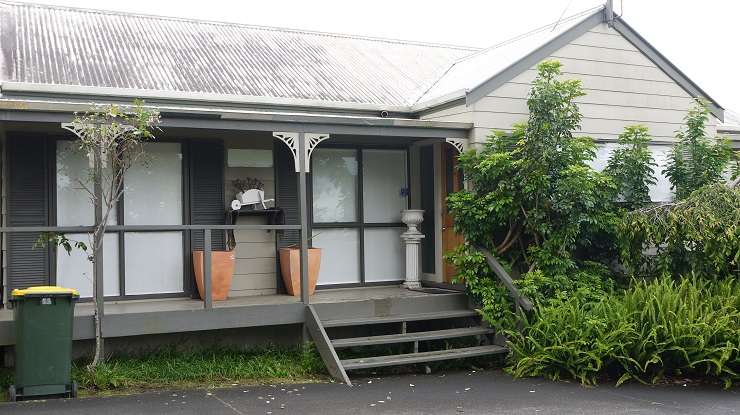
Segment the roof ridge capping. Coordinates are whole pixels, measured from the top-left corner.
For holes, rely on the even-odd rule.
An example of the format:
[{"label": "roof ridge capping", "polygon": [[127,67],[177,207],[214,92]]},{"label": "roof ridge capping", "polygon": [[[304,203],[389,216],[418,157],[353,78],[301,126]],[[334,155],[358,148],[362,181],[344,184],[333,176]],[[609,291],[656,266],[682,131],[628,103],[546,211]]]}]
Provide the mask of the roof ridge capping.
[{"label": "roof ridge capping", "polygon": [[379,37],[333,32],[329,32],[274,26],[267,26],[244,23],[190,18],[113,10],[56,5],[28,2],[23,2],[8,0],[0,0],[0,5],[59,10],[82,13],[96,13],[110,15],[136,17],[159,20],[177,21],[204,24],[239,27],[267,31],[287,32],[291,33],[352,39],[388,43],[404,44],[429,47],[474,51],[478,51],[482,48],[470,46],[400,39]]}]

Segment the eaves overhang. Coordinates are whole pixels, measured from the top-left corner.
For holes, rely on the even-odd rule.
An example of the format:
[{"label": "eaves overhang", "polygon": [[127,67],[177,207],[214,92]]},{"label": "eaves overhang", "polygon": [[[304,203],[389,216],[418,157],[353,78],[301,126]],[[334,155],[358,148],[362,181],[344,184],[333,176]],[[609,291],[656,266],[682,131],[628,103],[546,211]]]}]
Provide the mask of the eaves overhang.
[{"label": "eaves overhang", "polygon": [[[244,110],[213,107],[190,107],[146,104],[162,113],[161,126],[183,128],[270,131],[294,131],[357,135],[401,136],[406,137],[431,138],[465,137],[473,127],[473,123],[450,122],[442,121],[327,114],[318,113]],[[68,102],[55,100],[29,99],[15,99],[2,97],[0,101],[0,121],[37,122],[67,122],[71,120],[74,113],[88,111],[101,104],[101,102]]]}]

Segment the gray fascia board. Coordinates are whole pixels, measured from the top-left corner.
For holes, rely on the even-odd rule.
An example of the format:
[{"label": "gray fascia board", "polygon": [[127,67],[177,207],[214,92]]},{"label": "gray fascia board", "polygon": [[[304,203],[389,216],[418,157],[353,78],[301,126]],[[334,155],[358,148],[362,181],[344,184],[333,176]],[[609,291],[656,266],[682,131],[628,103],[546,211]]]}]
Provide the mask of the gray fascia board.
[{"label": "gray fascia board", "polygon": [[470,106],[510,80],[542,61],[553,53],[587,32],[587,31],[604,22],[604,9],[599,9],[576,25],[535,50],[469,91],[466,96],[466,105]]},{"label": "gray fascia board", "polygon": [[687,76],[681,71],[620,17],[616,17],[614,21],[614,29],[623,36],[665,73],[688,93],[695,98],[703,98],[708,100],[711,113],[720,121],[724,121],[724,108],[715,100],[705,92]]},{"label": "gray fascia board", "polygon": [[[359,115],[298,112],[242,109],[203,106],[199,107],[189,107],[152,104],[145,105],[155,109],[164,114],[172,114],[186,118],[191,117],[197,118],[203,116],[212,119],[262,121],[275,121],[326,124],[389,127],[405,127],[459,129],[470,129],[474,126],[470,123],[444,121],[422,120],[409,118],[365,116]],[[89,111],[97,104],[107,104],[102,100],[97,100],[93,102],[74,102],[44,99],[12,98],[0,98],[0,110],[69,113]]]},{"label": "gray fascia board", "polygon": [[[398,121],[394,124],[375,124],[359,120],[354,124],[344,124],[325,121],[310,122],[286,119],[256,120],[246,120],[217,118],[213,119],[162,117],[160,127],[197,129],[204,130],[259,131],[290,131],[349,135],[425,138],[443,138],[466,136],[472,127],[470,123],[450,123],[446,125],[442,122],[436,121],[424,126],[424,121],[416,120],[404,120]],[[36,111],[0,110],[0,121],[51,123],[61,123],[71,121],[72,117],[70,113],[45,111],[45,112]],[[413,121],[419,125],[414,125]]]}]

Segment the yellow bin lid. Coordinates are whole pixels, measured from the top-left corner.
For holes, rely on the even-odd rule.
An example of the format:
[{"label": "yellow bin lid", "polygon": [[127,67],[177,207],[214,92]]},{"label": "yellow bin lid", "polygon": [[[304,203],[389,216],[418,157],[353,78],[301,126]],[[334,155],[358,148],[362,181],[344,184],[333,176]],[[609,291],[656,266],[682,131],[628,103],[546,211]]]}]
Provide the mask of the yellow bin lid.
[{"label": "yellow bin lid", "polygon": [[78,290],[71,288],[67,288],[56,286],[37,286],[24,289],[14,289],[11,293],[11,297],[22,297],[28,295],[38,296],[49,295],[70,295],[75,297],[79,297],[79,293]]}]

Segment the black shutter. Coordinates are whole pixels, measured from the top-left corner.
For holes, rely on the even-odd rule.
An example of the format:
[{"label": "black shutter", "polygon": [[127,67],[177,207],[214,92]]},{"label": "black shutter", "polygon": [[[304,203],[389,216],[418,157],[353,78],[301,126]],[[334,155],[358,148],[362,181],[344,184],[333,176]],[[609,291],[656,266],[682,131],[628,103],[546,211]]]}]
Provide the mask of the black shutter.
[{"label": "black shutter", "polygon": [[[223,225],[226,221],[224,199],[224,149],[222,141],[193,141],[190,147],[191,185],[190,194],[191,224]],[[226,246],[225,231],[212,231],[212,237],[211,241],[213,250],[225,250]],[[191,245],[194,250],[203,250],[203,231],[192,231],[191,236]]]},{"label": "black shutter", "polygon": [[[283,209],[285,217],[285,224],[296,225],[300,225],[300,210],[298,192],[298,184],[293,155],[286,145],[277,142],[275,146],[276,162],[275,172],[276,178],[276,206]],[[278,247],[284,247],[292,245],[296,245],[300,243],[300,232],[291,230],[289,231],[283,231],[278,233]]]},{"label": "black shutter", "polygon": [[[8,226],[49,226],[50,197],[48,151],[51,141],[41,137],[11,137],[8,141],[8,209],[7,222]],[[7,288],[9,293],[12,289],[40,285],[48,285],[50,281],[50,248],[33,248],[39,233],[10,233],[7,238]]]}]

